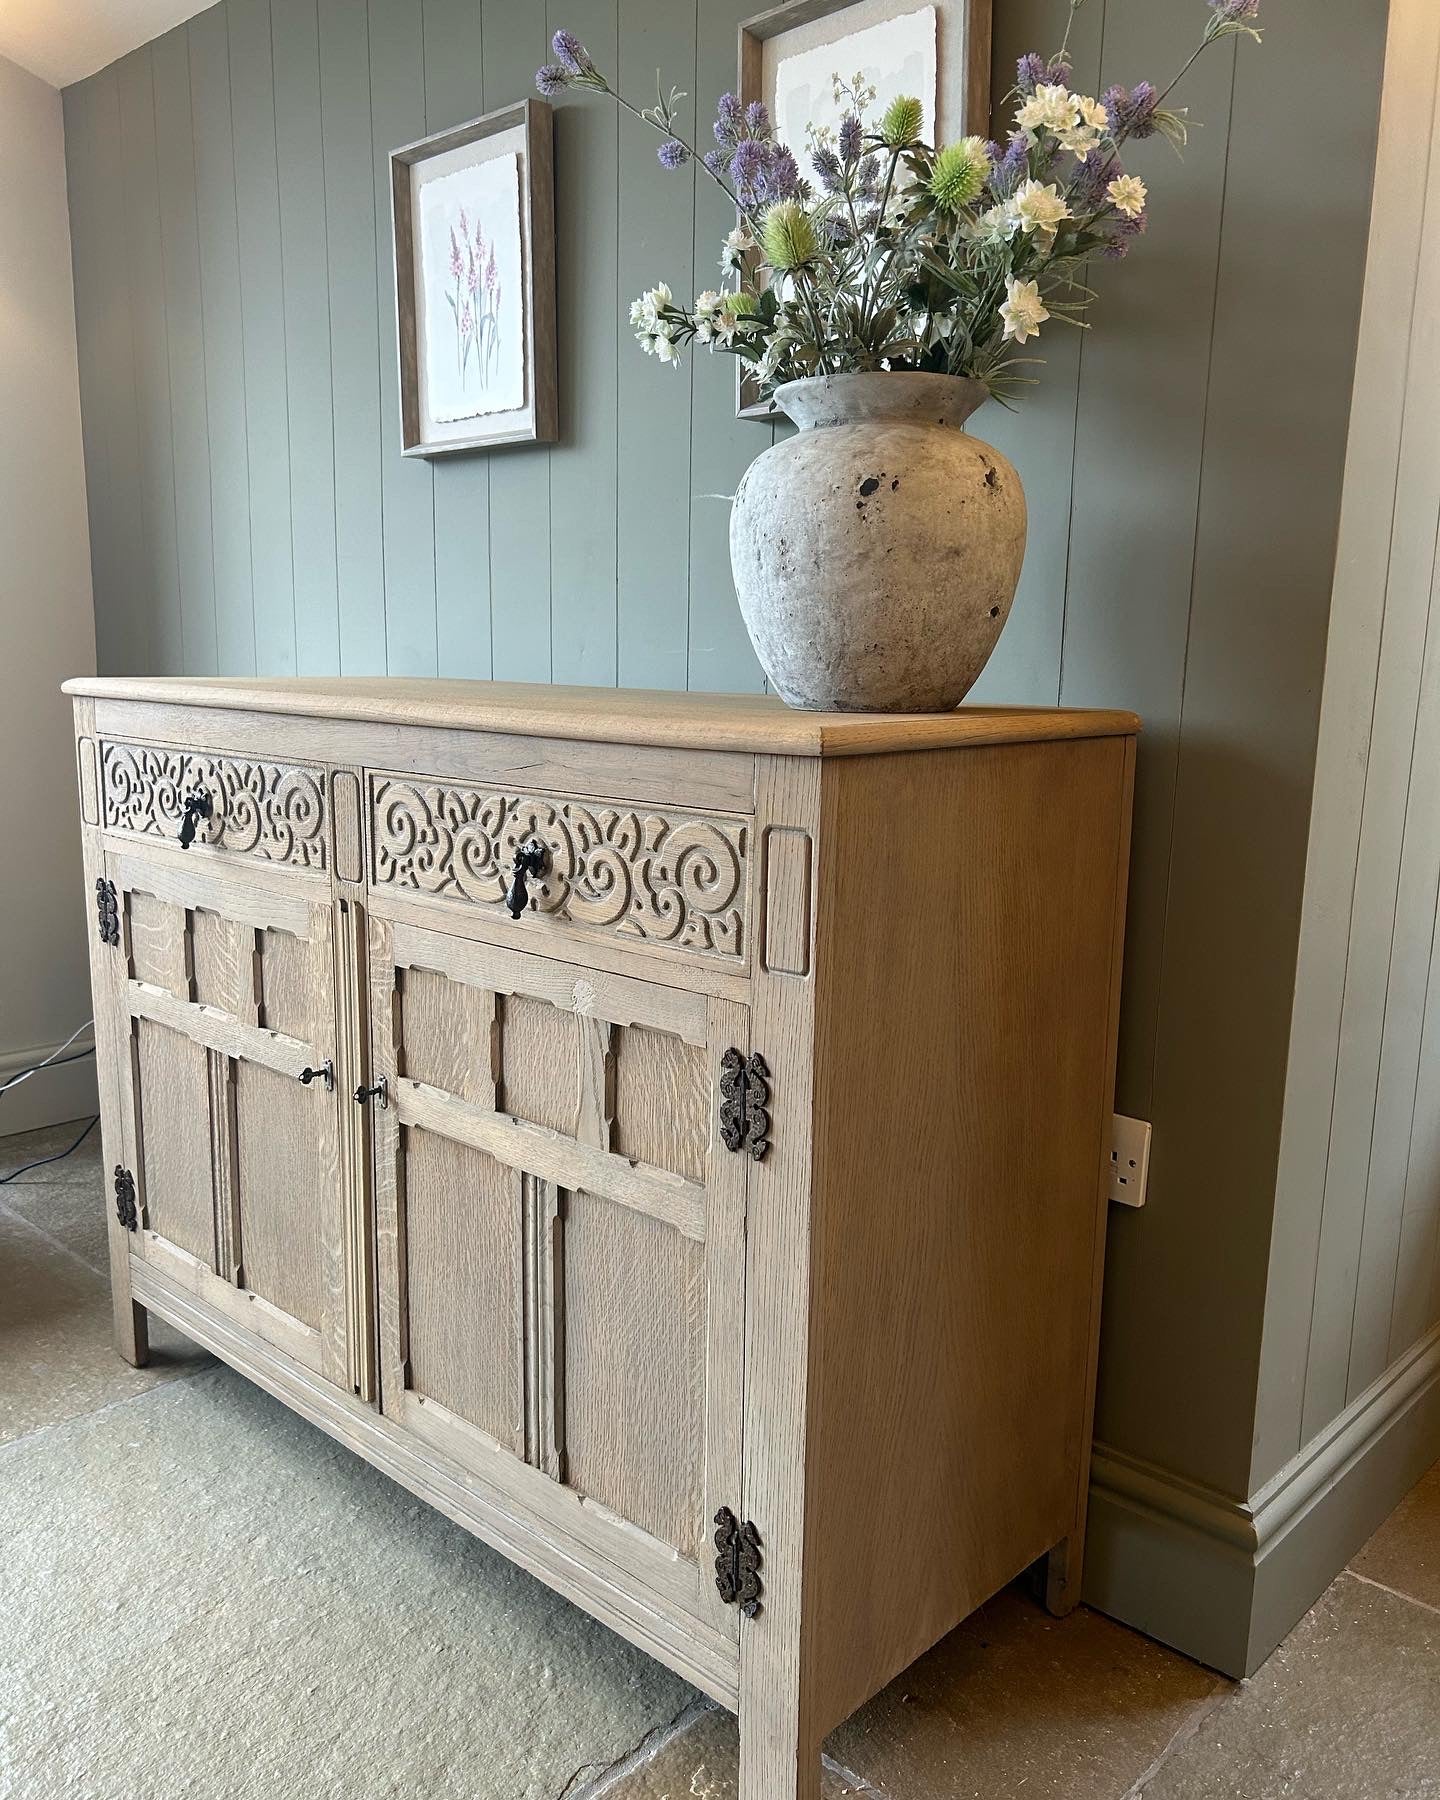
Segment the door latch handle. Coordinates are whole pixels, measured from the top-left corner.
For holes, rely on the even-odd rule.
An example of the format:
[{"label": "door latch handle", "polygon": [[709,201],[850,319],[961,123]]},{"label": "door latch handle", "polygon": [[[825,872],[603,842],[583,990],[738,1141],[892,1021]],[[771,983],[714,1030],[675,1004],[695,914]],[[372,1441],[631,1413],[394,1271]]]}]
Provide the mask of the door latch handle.
[{"label": "door latch handle", "polygon": [[361,1085],[354,1090],[353,1098],[358,1104],[363,1104],[372,1098],[376,1099],[381,1109],[387,1109],[389,1104],[388,1091],[388,1078],[382,1074],[374,1085],[369,1086]]},{"label": "door latch handle", "polygon": [[335,1087],[333,1061],[327,1058],[319,1067],[307,1067],[299,1072],[298,1079],[302,1085],[308,1086],[318,1079],[323,1081],[327,1092],[333,1092]]}]

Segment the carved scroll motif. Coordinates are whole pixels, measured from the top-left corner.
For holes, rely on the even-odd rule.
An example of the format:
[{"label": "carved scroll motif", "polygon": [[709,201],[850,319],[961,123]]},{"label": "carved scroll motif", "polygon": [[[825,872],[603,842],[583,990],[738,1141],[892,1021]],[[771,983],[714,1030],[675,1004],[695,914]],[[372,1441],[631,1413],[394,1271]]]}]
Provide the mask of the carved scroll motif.
[{"label": "carved scroll motif", "polygon": [[304,869],[323,870],[326,866],[326,819],[321,775],[307,768],[252,759],[223,757],[127,743],[106,743],[101,747],[105,828],[177,840],[188,794],[202,789],[212,799],[212,817],[198,823],[195,842]]},{"label": "carved scroll motif", "polygon": [[747,827],[736,821],[658,813],[605,804],[586,807],[568,800],[489,793],[482,789],[373,776],[370,783],[374,881],[486,904],[501,902],[517,846],[537,837],[549,851],[549,868],[530,882],[530,910],[621,935],[739,959],[744,955]]}]

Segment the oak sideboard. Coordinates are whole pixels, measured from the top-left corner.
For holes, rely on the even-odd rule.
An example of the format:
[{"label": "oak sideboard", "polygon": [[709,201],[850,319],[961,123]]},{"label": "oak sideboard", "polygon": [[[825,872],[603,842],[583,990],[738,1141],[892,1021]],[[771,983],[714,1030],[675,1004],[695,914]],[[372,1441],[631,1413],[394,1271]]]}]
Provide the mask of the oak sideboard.
[{"label": "oak sideboard", "polygon": [[765,699],[411,680],[84,680],[73,680],[117,1346],[140,1363],[153,1311],[740,1716],[742,1800],[818,1800],[823,1735],[1006,1582],[1041,1559],[1052,1609],[1076,1602],[1085,1516],[1136,719],[1130,713],[968,708],[935,718],[805,714]]}]

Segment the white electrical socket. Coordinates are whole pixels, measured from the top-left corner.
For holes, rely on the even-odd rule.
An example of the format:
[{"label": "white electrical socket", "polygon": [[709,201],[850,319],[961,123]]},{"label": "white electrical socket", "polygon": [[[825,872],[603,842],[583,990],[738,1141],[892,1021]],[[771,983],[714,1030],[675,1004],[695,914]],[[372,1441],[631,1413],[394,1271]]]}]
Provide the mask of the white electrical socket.
[{"label": "white electrical socket", "polygon": [[1132,1207],[1141,1207],[1145,1205],[1151,1138],[1151,1123],[1116,1114],[1113,1118],[1109,1162],[1109,1197],[1112,1202]]}]

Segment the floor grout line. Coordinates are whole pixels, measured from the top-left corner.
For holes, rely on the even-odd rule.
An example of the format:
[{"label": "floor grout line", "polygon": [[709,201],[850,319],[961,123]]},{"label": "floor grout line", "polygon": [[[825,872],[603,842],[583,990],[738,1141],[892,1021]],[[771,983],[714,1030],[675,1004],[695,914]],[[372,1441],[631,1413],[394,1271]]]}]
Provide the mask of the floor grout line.
[{"label": "floor grout line", "polygon": [[1351,1568],[1347,1567],[1341,1571],[1342,1575],[1399,1599],[1434,1616],[1440,1617],[1440,1607],[1382,1583],[1360,1573]]},{"label": "floor grout line", "polygon": [[[104,1281],[108,1273],[43,1226],[13,1208],[7,1200],[0,1199],[0,1214],[36,1234],[71,1260],[77,1262],[91,1273]],[[59,1183],[36,1183],[32,1186],[55,1186]]]},{"label": "floor grout line", "polygon": [[1179,1728],[1149,1766],[1126,1791],[1121,1800],[1138,1800],[1169,1760],[1195,1738],[1206,1722],[1235,1692],[1239,1684],[1216,1679],[1216,1684],[1209,1695],[1197,1705],[1193,1713]]},{"label": "floor grout line", "polygon": [[0,1445],[0,1462],[16,1450],[47,1434],[84,1422],[92,1422],[119,1408],[132,1406],[156,1397],[181,1381],[219,1372],[227,1366],[211,1356],[207,1361],[179,1369],[169,1378],[157,1381],[136,1393],[117,1397],[94,1409],[75,1413],[66,1418],[35,1427]]},{"label": "floor grout line", "polygon": [[601,1800],[604,1795],[614,1792],[618,1784],[630,1774],[654,1761],[661,1751],[686,1733],[703,1718],[718,1710],[711,1701],[701,1698],[691,1702],[667,1724],[653,1728],[631,1752],[576,1790],[567,1783],[557,1800]]}]

